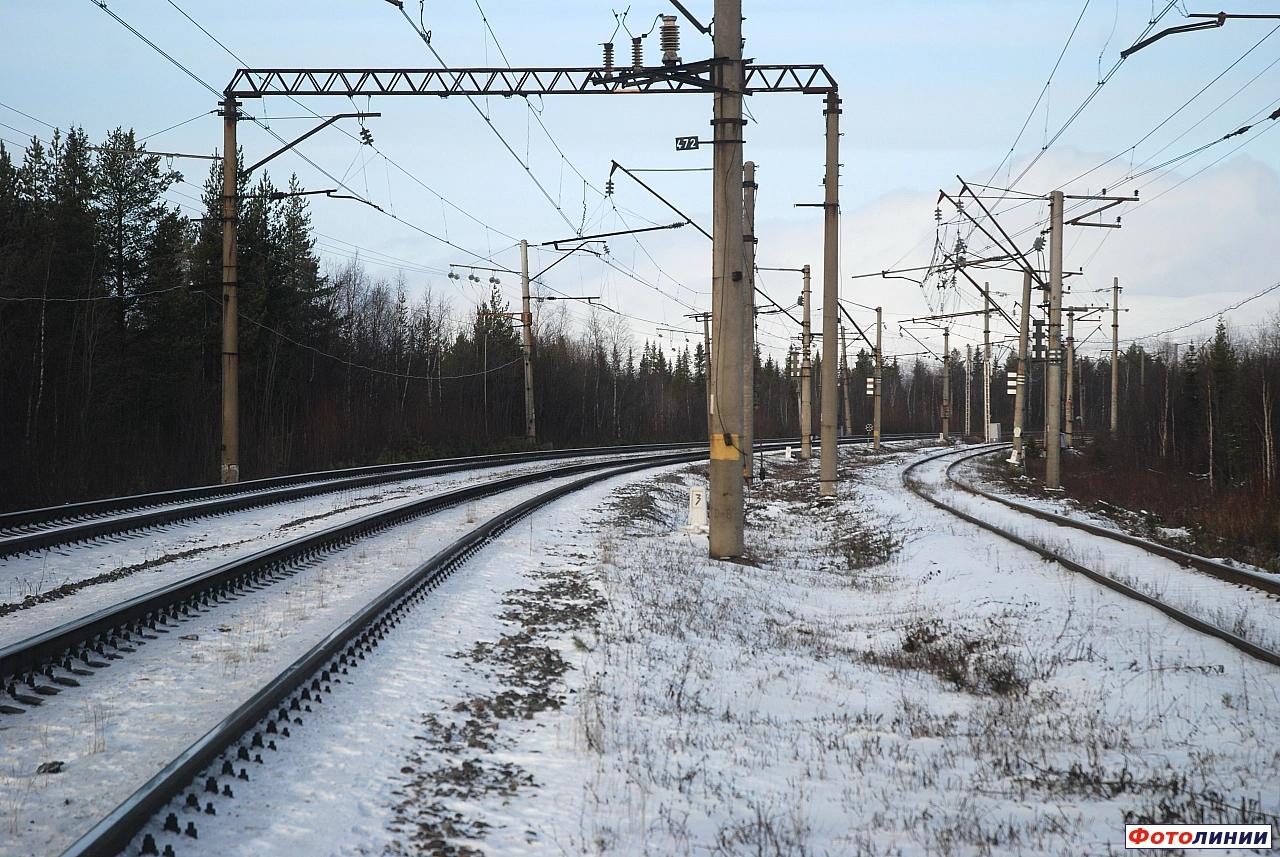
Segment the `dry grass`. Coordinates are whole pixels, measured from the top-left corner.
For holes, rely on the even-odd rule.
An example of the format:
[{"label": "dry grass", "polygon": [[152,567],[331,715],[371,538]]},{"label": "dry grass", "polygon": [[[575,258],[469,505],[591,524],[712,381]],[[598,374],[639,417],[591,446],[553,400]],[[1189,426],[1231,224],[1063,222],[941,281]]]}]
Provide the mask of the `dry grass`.
[{"label": "dry grass", "polygon": [[[1191,474],[1154,470],[1137,466],[1108,453],[1102,444],[1096,443],[1062,459],[1062,483],[1068,495],[1086,509],[1109,518],[1147,538],[1201,555],[1227,557],[1274,571],[1280,571],[1280,511],[1275,500],[1251,484],[1214,490],[1205,479]],[[1028,461],[1027,472],[1036,482],[1008,479],[1005,467],[988,463],[984,475],[1004,479],[1009,487],[1034,496],[1046,496],[1041,488],[1044,471],[1043,458]],[[1162,530],[1166,529],[1186,529],[1188,536],[1174,539]]]}]

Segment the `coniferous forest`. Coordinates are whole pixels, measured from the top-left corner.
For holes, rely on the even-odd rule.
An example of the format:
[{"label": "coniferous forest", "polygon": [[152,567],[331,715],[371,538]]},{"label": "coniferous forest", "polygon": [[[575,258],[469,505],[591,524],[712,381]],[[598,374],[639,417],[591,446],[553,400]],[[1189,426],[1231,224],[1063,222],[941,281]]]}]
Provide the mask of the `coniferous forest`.
[{"label": "coniferous forest", "polygon": [[[131,131],[117,130],[96,145],[75,128],[17,154],[0,147],[0,446],[0,507],[16,508],[213,482],[217,478],[220,403],[220,179],[215,167],[205,181],[205,218],[188,218],[162,196],[180,177],[140,148]],[[305,197],[283,197],[267,175],[239,190],[241,478],[523,447],[523,392],[518,331],[500,294],[478,307],[441,288],[410,297],[403,280],[375,278],[357,258],[326,269],[319,260]],[[1207,496],[1239,497],[1275,510],[1277,391],[1280,386],[1280,331],[1272,324],[1254,338],[1233,337],[1223,325],[1208,342],[1183,346],[1175,359],[1169,343],[1134,344],[1120,355],[1121,404],[1118,436],[1105,449],[1109,466],[1191,480]],[[540,444],[568,446],[705,438],[705,361],[702,345],[635,339],[622,316],[596,310],[585,325],[572,322],[563,305],[546,304],[535,313],[535,386]],[[883,385],[885,433],[937,431],[942,398],[939,361],[886,362]],[[796,383],[788,363],[757,357],[756,436],[794,436],[798,430]],[[1110,361],[1108,355],[1077,361],[1076,431],[1096,437],[1109,433]],[[851,353],[841,383],[841,432],[861,434],[872,413],[863,385],[873,362],[863,347]],[[962,430],[963,352],[952,350],[952,431]],[[1013,407],[1000,372],[992,379],[992,414],[1008,435]],[[1028,429],[1042,425],[1043,395],[1033,368]],[[973,408],[980,415],[980,372],[974,371]],[[822,398],[815,382],[814,427]]]}]

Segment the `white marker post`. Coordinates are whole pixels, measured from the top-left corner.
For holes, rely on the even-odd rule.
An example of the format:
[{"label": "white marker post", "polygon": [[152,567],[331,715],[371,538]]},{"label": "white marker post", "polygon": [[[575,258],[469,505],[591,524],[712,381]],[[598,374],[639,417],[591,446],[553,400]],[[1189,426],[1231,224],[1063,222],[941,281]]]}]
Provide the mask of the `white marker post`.
[{"label": "white marker post", "polygon": [[708,517],[706,488],[699,486],[689,488],[689,500],[688,525],[681,530],[688,533],[708,533]]}]

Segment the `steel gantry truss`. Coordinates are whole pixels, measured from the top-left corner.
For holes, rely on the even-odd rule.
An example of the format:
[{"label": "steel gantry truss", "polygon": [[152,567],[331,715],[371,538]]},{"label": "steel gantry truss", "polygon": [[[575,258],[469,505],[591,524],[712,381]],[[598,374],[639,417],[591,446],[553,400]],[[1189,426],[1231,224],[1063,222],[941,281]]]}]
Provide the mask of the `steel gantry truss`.
[{"label": "steel gantry truss", "polygon": [[[724,352],[712,366],[714,393],[711,403],[713,422],[709,431],[712,506],[710,552],[717,557],[740,557],[744,550],[741,446],[750,433],[742,407],[741,372],[730,372],[740,366],[741,284],[751,282],[744,264],[742,176],[742,96],[767,93],[794,93],[824,96],[825,154],[824,243],[823,386],[821,494],[834,496],[836,483],[835,390],[836,339],[839,97],[835,80],[823,65],[761,65],[742,59],[741,0],[717,0],[715,21],[724,22],[715,33],[713,59],[648,67],[404,68],[290,68],[238,69],[225,89],[220,111],[224,118],[224,153],[235,153],[240,101],[275,96],[405,96],[522,97],[556,95],[706,94],[714,96],[713,118],[716,189],[713,204],[712,338]],[[222,482],[233,482],[239,479],[238,419],[237,262],[235,240],[238,203],[236,158],[224,158],[223,209],[223,367]],[[724,359],[728,384],[717,381],[718,360]]]},{"label": "steel gantry truss", "polygon": [[[238,69],[225,91],[229,97],[251,99],[269,96],[335,95],[340,96],[382,96],[401,95],[530,97],[548,95],[687,93],[693,94],[714,92],[718,86],[713,82],[714,59],[690,64],[640,69],[609,69],[600,67],[459,68],[453,69],[364,69],[318,68]],[[746,63],[743,94],[783,93],[824,94],[838,90],[835,80],[823,65],[758,65]]]}]

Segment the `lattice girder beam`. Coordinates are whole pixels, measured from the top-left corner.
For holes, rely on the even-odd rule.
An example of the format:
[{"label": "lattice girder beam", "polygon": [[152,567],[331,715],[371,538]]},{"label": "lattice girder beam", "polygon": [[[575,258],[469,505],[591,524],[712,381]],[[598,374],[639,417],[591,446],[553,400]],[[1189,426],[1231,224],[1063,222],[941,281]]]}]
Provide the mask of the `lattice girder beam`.
[{"label": "lattice girder beam", "polygon": [[[711,61],[679,66],[609,70],[599,67],[559,68],[355,69],[347,68],[238,69],[225,91],[228,96],[242,100],[273,95],[305,96],[312,95],[361,96],[405,95],[464,96],[523,96],[585,94],[705,93],[713,90]],[[838,90],[834,79],[823,65],[747,65],[745,71],[745,93],[786,93],[823,94]]]}]

